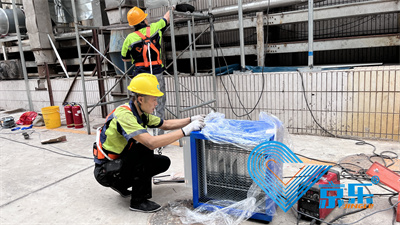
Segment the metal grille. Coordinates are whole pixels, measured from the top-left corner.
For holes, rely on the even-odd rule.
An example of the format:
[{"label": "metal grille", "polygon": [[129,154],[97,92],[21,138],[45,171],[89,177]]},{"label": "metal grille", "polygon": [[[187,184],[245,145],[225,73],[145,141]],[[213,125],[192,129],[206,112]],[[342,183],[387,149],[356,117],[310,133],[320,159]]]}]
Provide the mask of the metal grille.
[{"label": "metal grille", "polygon": [[[372,15],[344,18],[316,21],[314,23],[314,39],[336,38],[343,37],[360,36],[386,34],[396,33],[400,32],[398,24],[398,13],[388,13],[384,14]],[[303,23],[291,24],[285,24],[278,26],[273,26],[269,27],[271,34],[270,32],[269,42],[271,43],[289,41],[298,41],[307,40],[308,36],[308,22],[301,22]],[[267,28],[265,26],[264,31],[266,32]]]},{"label": "metal grille", "polygon": [[198,168],[199,196],[199,202],[204,203],[208,202],[210,200],[223,200],[240,201],[247,198],[247,192],[253,182],[247,171],[247,160],[249,152],[245,150],[229,144],[217,144],[207,140],[202,140],[196,139]]},{"label": "metal grille", "polygon": [[[250,116],[251,120],[258,120],[258,115],[262,111],[274,114],[282,121],[291,133],[321,135],[325,134],[314,121],[305,101],[304,95],[306,96],[308,104],[318,123],[333,134],[339,135],[381,139],[400,140],[400,66],[387,66],[383,67],[358,68],[351,70],[326,71],[303,74],[304,94],[300,74],[296,72],[264,73],[264,77],[260,74],[236,75],[218,77],[217,82],[218,107],[217,111],[225,114],[227,119],[250,119],[246,117],[237,117],[232,113],[233,109],[237,115],[241,115],[252,110],[261,95],[260,102]],[[211,94],[210,89],[210,76],[200,76],[198,77],[178,77],[180,82],[204,99]],[[174,82],[173,78],[167,78],[167,107],[175,111],[175,101]],[[193,105],[198,103],[199,99],[190,94],[187,90],[181,88],[181,97],[183,105]],[[201,113],[210,113],[210,108],[205,107],[185,112],[182,116],[188,116]],[[223,87],[221,81],[226,85],[227,93]]]}]

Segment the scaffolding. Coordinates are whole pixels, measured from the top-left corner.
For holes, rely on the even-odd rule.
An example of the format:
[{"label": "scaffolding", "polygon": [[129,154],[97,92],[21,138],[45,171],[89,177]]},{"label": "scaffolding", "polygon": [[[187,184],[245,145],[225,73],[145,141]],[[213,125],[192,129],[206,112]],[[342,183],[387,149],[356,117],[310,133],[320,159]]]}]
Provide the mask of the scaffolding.
[{"label": "scaffolding", "polygon": [[[181,113],[190,110],[212,104],[214,104],[213,110],[217,108],[216,76],[215,72],[214,41],[214,35],[213,20],[211,14],[195,13],[188,13],[176,12],[170,9],[170,24],[172,51],[174,52],[172,62],[165,68],[167,69],[171,66],[173,66],[173,74],[175,82],[176,110],[176,115],[171,110],[167,109],[169,112],[177,118],[181,118]],[[98,106],[103,106],[105,105],[129,100],[129,94],[127,91],[127,98],[122,99],[115,101],[105,101],[106,96],[125,78],[126,84],[130,78],[128,74],[132,67],[128,69],[125,62],[125,71],[122,70],[98,50],[98,42],[96,29],[93,29],[93,39],[94,45],[89,42],[86,38],[79,34],[77,17],[76,16],[76,10],[74,0],[71,0],[73,13],[74,17],[75,31],[78,52],[80,65],[80,71],[82,82],[82,86],[84,101],[84,107],[85,117],[89,118],[89,114]],[[179,94],[180,86],[190,91],[186,86],[179,82],[177,64],[177,60],[183,53],[185,51],[189,49],[191,53],[192,74],[196,76],[198,75],[197,71],[196,48],[196,41],[208,30],[210,30],[211,44],[206,47],[211,47],[211,56],[212,71],[210,75],[213,77],[213,99],[207,101],[202,99],[195,93],[191,92],[191,94],[200,99],[203,103],[184,108],[181,107],[181,99]],[[97,52],[96,57],[96,68],[98,76],[99,87],[101,98],[96,104],[88,105],[87,101],[85,85],[85,80],[83,72],[83,64],[82,55],[79,43],[80,39],[84,40],[93,50]],[[178,15],[187,19],[188,29],[191,31],[195,25],[195,19],[208,19],[209,23],[209,27],[196,37],[195,33],[189,35],[193,39],[186,48],[180,55],[176,56],[174,29],[174,15]],[[101,73],[100,56],[113,66],[123,74],[109,90],[105,92],[103,80]],[[89,119],[87,119],[87,131],[90,135],[90,124]],[[210,7],[211,9],[211,1],[209,1]],[[170,77],[172,75],[166,72]],[[120,6],[118,10],[122,10]],[[105,117],[104,112],[102,117]]]},{"label": "scaffolding", "polygon": [[[88,134],[91,134],[89,115],[97,106],[102,106],[102,116],[105,117],[107,116],[107,110],[106,105],[125,101],[130,99],[128,91],[126,98],[121,99],[114,101],[106,101],[106,97],[124,78],[127,84],[130,78],[128,72],[133,66],[128,69],[125,62],[125,71],[122,70],[110,60],[105,56],[105,55],[108,50],[108,47],[104,54],[99,51],[98,28],[92,30],[93,44],[88,41],[83,35],[79,34],[77,17],[76,14],[76,9],[75,5],[74,0],[71,0],[74,20],[75,29],[75,33],[79,58],[80,70],[81,77],[82,81],[82,86],[84,101],[84,112],[87,119],[86,121]],[[97,73],[100,96],[101,96],[98,102],[92,105],[88,105],[87,101],[85,84],[85,80],[83,70],[83,63],[80,45],[79,42],[80,39],[84,40],[96,53],[96,67],[95,69]],[[113,66],[116,69],[122,73],[122,75],[110,89],[105,93],[104,80],[101,71],[101,60],[100,56]],[[121,15],[121,7],[119,7],[120,13]]]},{"label": "scaffolding", "polygon": [[[190,13],[174,12],[170,13],[171,19],[171,34],[172,50],[174,53],[171,58],[172,62],[166,68],[173,66],[173,74],[167,74],[174,80],[170,79],[172,84],[174,84],[176,88],[174,89],[177,105],[171,104],[170,108],[176,108],[176,113],[167,108],[165,109],[168,111],[174,116],[179,118],[187,114],[187,111],[204,106],[223,111],[225,111],[228,116],[228,108],[224,110],[224,100],[222,95],[217,98],[215,66],[214,54],[211,58],[212,62],[212,70],[210,74],[212,76],[199,76],[197,59],[201,58],[202,54],[206,50],[201,47],[206,47],[205,45],[199,42],[202,35],[209,31],[210,33],[211,43],[207,43],[211,50],[212,55],[215,51],[214,46],[215,44],[213,39],[215,35],[214,24],[217,29],[223,25],[232,27],[236,29],[237,21],[232,21],[225,24],[219,23],[213,20],[213,16],[209,12],[215,13],[218,10],[214,9],[215,10],[209,10],[208,13]],[[342,17],[347,17],[351,15],[367,15],[381,13],[379,12],[388,13],[399,12],[398,6],[396,5],[397,1],[364,1],[360,3],[348,4],[324,8],[317,8],[313,11],[303,10],[299,11],[269,14],[267,16],[267,24],[274,25],[282,23],[283,24],[291,24],[295,22],[301,21],[305,23],[309,14],[315,17],[316,21],[323,19]],[[84,107],[83,107],[87,121],[88,134],[90,133],[89,114],[98,106],[100,106],[106,110],[102,110],[103,116],[107,114],[107,107],[103,107],[108,104],[120,102],[127,100],[129,96],[128,92],[120,93],[128,97],[115,101],[107,101],[106,97],[111,91],[102,90],[101,85],[104,79],[101,74],[101,67],[99,61],[103,60],[106,61],[112,65],[123,74],[110,90],[114,88],[125,79],[126,83],[130,79],[128,74],[120,69],[104,56],[108,51],[99,52],[99,47],[96,43],[98,42],[97,37],[100,34],[97,32],[105,28],[97,27],[98,28],[91,27],[93,38],[92,43],[85,39],[90,30],[82,31],[82,29],[90,29],[87,27],[79,26],[75,19],[75,34],[78,48],[80,48],[79,42],[83,40],[89,44],[96,52],[96,69],[93,71],[92,76],[98,71],[98,81],[100,96],[99,101],[94,104],[85,101]],[[304,51],[308,44],[308,47],[312,47],[307,42],[301,43],[294,42],[283,45],[271,42],[266,44],[266,46],[257,48],[257,52],[266,52],[270,54],[277,53],[281,53],[297,51]],[[178,58],[186,58],[188,50],[190,57],[190,72],[192,76],[190,79],[196,82],[185,86],[185,76],[180,76],[177,67]],[[337,40],[331,40],[321,47],[318,43],[318,40],[314,42],[314,47],[308,50],[308,56],[313,56],[312,52],[339,48],[337,47],[332,47],[333,44],[343,42],[341,38]],[[189,45],[185,48],[186,54],[181,51],[179,55],[175,55],[178,53],[175,48],[175,35],[188,35],[189,41]],[[381,37],[382,36],[366,37],[366,38],[378,41],[386,46],[398,45],[398,39],[394,39],[396,34],[388,34],[387,37],[393,38],[393,41],[385,45],[383,40],[388,40]],[[204,97],[200,94],[196,92],[194,86],[189,86],[198,84],[203,85],[201,88],[206,89],[206,85],[210,87],[209,83],[213,83],[212,89],[207,89],[208,97]],[[84,53],[80,53],[80,68],[76,77],[80,74],[82,78],[83,88],[85,89],[85,78],[82,70],[84,62],[87,57]],[[257,29],[261,31],[265,22],[262,21],[265,16],[263,12],[257,12],[257,18],[262,22],[257,22]],[[280,81],[289,78],[281,76],[275,80],[268,80],[279,76],[268,76],[266,83],[276,82],[281,83]],[[187,24],[187,31],[183,32],[180,29],[178,25],[177,27],[175,21],[182,21]],[[363,47],[363,45],[356,45],[356,42],[362,42],[360,38],[353,38],[351,43],[356,48]],[[195,101],[192,101],[183,97],[185,92],[196,97]],[[254,18],[244,18],[244,24],[245,28],[249,28],[248,20],[254,20]],[[52,98],[50,82],[48,81],[50,100],[52,103]],[[391,76],[395,83],[399,72],[396,70],[396,74]],[[241,84],[250,82],[244,78],[239,78],[242,80],[237,84]],[[368,75],[371,79],[376,77],[372,71],[372,75],[368,74],[367,75],[361,74],[360,77]],[[29,89],[27,86],[26,90],[28,97],[29,103],[32,104],[32,101],[29,97]],[[363,9],[355,14],[353,12],[356,7],[359,7]],[[124,29],[128,28],[128,25],[120,24],[119,28]],[[20,54],[23,55],[21,41],[19,41]],[[263,2],[258,2],[258,6],[266,6],[267,3]],[[278,105],[275,107],[279,108],[279,103],[282,99],[286,99],[286,97],[279,100],[274,98]],[[200,24],[205,19],[209,20],[206,25],[200,25]],[[261,80],[254,78],[256,80],[254,85],[259,84]],[[256,111],[261,109],[270,110],[269,108],[261,108],[264,106],[260,106]],[[311,36],[312,39],[318,36],[318,32]],[[313,66],[312,57],[308,66]],[[384,132],[377,132],[375,133],[388,135]],[[253,88],[250,91],[255,92],[258,90]],[[84,91],[84,96],[86,101],[86,89]],[[220,109],[216,104],[220,101]],[[17,32],[19,31],[17,22],[16,24]],[[300,130],[302,125],[296,125]],[[125,63],[125,71],[130,71],[126,67]],[[25,81],[27,85],[27,76],[25,76]],[[219,77],[218,79],[224,80],[224,77]],[[111,27],[108,29],[113,29],[118,26]],[[180,17],[184,19],[182,20],[175,18]],[[46,65],[47,76],[49,73]],[[246,7],[244,4],[243,8],[244,12]],[[332,78],[328,77],[327,82]],[[338,13],[343,10],[343,14]],[[378,71],[376,76],[380,76]],[[280,93],[277,89],[275,93]],[[68,98],[68,93],[64,101]],[[283,118],[288,117],[284,114]],[[377,7],[379,6],[388,6],[386,7]],[[246,48],[246,53],[249,54],[249,53]],[[239,55],[238,53],[234,52],[234,54]],[[397,21],[398,17],[394,17]],[[23,66],[26,62],[22,62]],[[212,98],[210,100],[204,98]],[[197,100],[201,100],[200,104]],[[282,110],[286,110],[285,106]],[[378,113],[382,114],[378,109]],[[396,135],[398,139],[398,131]],[[312,3],[312,0],[307,3]],[[208,5],[211,9],[211,4]],[[163,51],[165,56],[166,51]],[[22,56],[20,61],[23,61]],[[308,9],[312,8],[310,5]],[[211,95],[213,91],[214,96]],[[305,130],[308,132],[306,126]],[[186,30],[185,26],[182,27]],[[314,30],[310,28],[309,30]],[[338,79],[343,79],[339,77]],[[182,90],[183,87],[185,91]]]},{"label": "scaffolding", "polygon": [[[172,11],[170,14],[170,21],[171,43],[173,59],[172,63],[165,68],[167,69],[173,64],[173,73],[175,84],[176,106],[176,117],[181,119],[181,113],[190,110],[207,105],[214,104],[215,110],[218,106],[217,102],[216,81],[215,67],[214,44],[214,36],[213,19],[210,14],[195,13],[191,13],[187,12],[185,13]],[[210,45],[201,47],[211,47],[211,60],[212,68],[211,75],[213,78],[213,99],[206,101],[200,98],[197,94],[192,92],[187,88],[183,85],[179,83],[177,67],[177,60],[183,53],[189,49],[190,57],[191,73],[197,76],[197,65],[196,53],[197,49],[196,42],[209,28],[210,32],[210,37],[211,41]],[[187,19],[188,32],[189,44],[177,57],[176,53],[174,28],[174,15],[178,15],[183,17]],[[190,91],[190,93],[202,101],[202,103],[185,108],[181,108],[181,101],[179,92],[180,88],[180,85]],[[208,19],[209,25],[205,30],[196,37],[195,33],[192,34],[192,29],[195,25],[195,18],[204,19]],[[211,0],[210,2],[210,8],[211,6]]]}]

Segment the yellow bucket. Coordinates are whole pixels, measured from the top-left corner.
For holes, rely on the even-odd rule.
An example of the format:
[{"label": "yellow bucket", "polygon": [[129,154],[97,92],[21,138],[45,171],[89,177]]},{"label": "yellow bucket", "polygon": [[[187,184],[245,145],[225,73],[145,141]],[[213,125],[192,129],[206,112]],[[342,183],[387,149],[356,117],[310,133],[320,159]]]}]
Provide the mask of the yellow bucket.
[{"label": "yellow bucket", "polygon": [[59,106],[51,106],[49,107],[45,107],[41,109],[46,128],[49,129],[56,128],[61,126],[61,122]]}]

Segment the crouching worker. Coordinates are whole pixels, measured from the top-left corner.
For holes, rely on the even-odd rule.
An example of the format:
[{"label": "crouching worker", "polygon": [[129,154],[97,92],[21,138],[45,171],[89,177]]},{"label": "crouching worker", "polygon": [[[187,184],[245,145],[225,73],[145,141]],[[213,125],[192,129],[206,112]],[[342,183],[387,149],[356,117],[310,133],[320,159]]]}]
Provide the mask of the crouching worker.
[{"label": "crouching worker", "polygon": [[[123,197],[131,197],[130,205],[129,209],[133,211],[148,212],[154,212],[160,210],[161,206],[154,202],[147,200],[152,198],[152,185],[151,180],[154,175],[164,172],[170,167],[170,159],[166,156],[154,154],[153,150],[160,147],[168,145],[189,134],[193,131],[199,130],[205,126],[203,115],[192,116],[191,118],[164,120],[151,114],[157,106],[157,97],[165,95],[159,89],[159,85],[156,76],[146,73],[142,73],[133,78],[127,89],[133,92],[133,96],[129,103],[119,106],[108,116],[104,125],[98,129],[96,143],[94,143],[94,148],[95,164],[94,175],[97,181],[102,185],[111,188],[117,192]],[[152,128],[159,128],[165,130],[177,130],[166,134],[155,136],[151,136],[146,129],[147,127]],[[132,186],[132,191],[128,190]]]}]

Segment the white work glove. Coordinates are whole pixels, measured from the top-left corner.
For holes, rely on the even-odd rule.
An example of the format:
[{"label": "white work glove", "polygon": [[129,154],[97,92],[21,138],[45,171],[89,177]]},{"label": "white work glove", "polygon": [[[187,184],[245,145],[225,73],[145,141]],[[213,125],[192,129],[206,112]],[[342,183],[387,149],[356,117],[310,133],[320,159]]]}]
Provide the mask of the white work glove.
[{"label": "white work glove", "polygon": [[201,114],[197,115],[190,117],[190,121],[192,122],[198,120],[202,121],[203,122],[206,116],[205,114]]},{"label": "white work glove", "polygon": [[193,131],[197,131],[202,129],[205,125],[206,124],[202,121],[200,120],[196,120],[190,123],[186,126],[182,128],[181,129],[184,135],[184,136],[188,136]]}]

